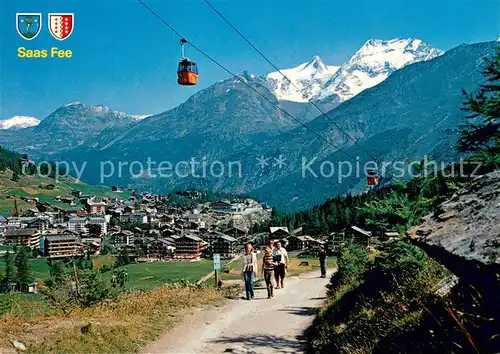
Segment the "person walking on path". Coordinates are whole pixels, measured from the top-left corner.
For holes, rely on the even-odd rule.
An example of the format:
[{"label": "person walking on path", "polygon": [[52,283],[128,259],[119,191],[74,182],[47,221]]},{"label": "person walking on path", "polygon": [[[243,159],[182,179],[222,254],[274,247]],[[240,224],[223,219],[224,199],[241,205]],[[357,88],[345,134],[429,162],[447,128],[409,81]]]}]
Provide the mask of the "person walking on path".
[{"label": "person walking on path", "polygon": [[254,278],[255,271],[258,271],[257,257],[255,252],[251,243],[247,243],[245,246],[245,250],[243,260],[243,269],[242,269],[245,285],[246,299],[249,300],[254,298]]},{"label": "person walking on path", "polygon": [[321,271],[321,277],[324,278],[326,277],[326,263],[327,253],[323,245],[320,245],[319,248],[319,259]]},{"label": "person walking on path", "polygon": [[264,277],[267,289],[268,296],[268,300],[269,299],[273,297],[273,283],[272,279],[274,275],[275,264],[273,261],[272,251],[270,247],[267,247],[264,254],[263,258],[262,273]]},{"label": "person walking on path", "polygon": [[273,251],[273,260],[276,264],[275,269],[276,289],[283,288],[284,286],[284,280],[287,267],[288,269],[289,261],[288,255],[286,249],[281,246],[281,242],[277,241],[275,245],[277,245]]}]

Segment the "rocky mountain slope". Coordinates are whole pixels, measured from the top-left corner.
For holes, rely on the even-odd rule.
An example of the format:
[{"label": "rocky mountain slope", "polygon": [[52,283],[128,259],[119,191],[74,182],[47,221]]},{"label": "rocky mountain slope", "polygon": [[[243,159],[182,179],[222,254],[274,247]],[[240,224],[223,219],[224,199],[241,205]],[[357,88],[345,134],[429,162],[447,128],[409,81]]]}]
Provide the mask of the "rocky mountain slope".
[{"label": "rocky mountain slope", "polygon": [[37,157],[43,157],[49,155],[59,156],[62,152],[70,150],[80,146],[88,146],[94,148],[106,143],[134,124],[141,120],[145,116],[137,116],[115,111],[104,105],[85,105],[79,102],[74,102],[59,108],[37,124],[25,129],[14,132],[8,131],[1,132],[0,141],[7,146],[16,150],[21,150]]}]

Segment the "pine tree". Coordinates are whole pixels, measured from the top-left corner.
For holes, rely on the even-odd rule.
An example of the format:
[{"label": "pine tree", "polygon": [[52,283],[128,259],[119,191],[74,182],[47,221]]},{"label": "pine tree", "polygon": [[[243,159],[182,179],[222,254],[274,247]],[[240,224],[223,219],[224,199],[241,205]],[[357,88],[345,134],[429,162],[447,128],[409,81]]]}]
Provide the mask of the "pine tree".
[{"label": "pine tree", "polygon": [[27,252],[23,246],[17,253],[15,257],[15,266],[17,271],[17,275],[16,280],[18,289],[21,291],[27,291],[30,282],[29,267],[29,256]]},{"label": "pine tree", "polygon": [[474,152],[477,157],[490,163],[500,163],[500,156],[500,69],[500,48],[493,59],[485,59],[487,64],[486,68],[482,72],[487,82],[479,87],[475,93],[468,93],[464,90],[465,99],[464,106],[461,110],[472,113],[467,118],[469,122],[461,127],[461,136],[458,146],[459,151],[464,152]]},{"label": "pine tree", "polygon": [[14,171],[11,179],[12,181],[17,182],[19,179],[19,175],[17,171]]},{"label": "pine tree", "polygon": [[16,283],[16,277],[14,261],[14,257],[8,250],[4,256],[5,272],[5,273],[0,283],[0,288],[1,292],[9,292],[11,289],[11,284]]}]

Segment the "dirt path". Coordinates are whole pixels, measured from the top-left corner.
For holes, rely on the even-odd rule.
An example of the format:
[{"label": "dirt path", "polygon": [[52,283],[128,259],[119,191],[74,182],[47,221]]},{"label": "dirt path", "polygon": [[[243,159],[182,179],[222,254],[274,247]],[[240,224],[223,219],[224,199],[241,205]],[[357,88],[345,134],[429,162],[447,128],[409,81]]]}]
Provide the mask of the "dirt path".
[{"label": "dirt path", "polygon": [[312,320],[315,308],[319,306],[324,298],[329,277],[325,279],[319,277],[320,272],[313,272],[286,279],[285,288],[276,290],[274,298],[268,300],[265,288],[261,287],[256,288],[255,300],[232,300],[217,308],[196,309],[192,314],[187,316],[181,325],[144,349],[143,353],[174,353],[178,354],[205,353],[222,353],[226,350],[239,353],[300,353],[302,345],[300,338],[302,332]]}]

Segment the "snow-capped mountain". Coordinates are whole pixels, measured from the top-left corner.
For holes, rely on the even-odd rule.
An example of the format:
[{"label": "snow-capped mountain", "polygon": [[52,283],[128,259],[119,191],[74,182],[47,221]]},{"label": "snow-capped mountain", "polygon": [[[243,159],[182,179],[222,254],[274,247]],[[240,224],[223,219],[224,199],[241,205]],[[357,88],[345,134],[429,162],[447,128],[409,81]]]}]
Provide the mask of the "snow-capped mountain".
[{"label": "snow-capped mountain", "polygon": [[[315,56],[311,61],[301,64],[294,68],[281,70],[281,72],[273,72],[268,74],[267,77],[272,89],[278,100],[284,100],[296,102],[308,102],[307,97],[313,97],[318,95],[324,83],[334,75],[340,67],[331,65],[325,65],[322,61],[319,56]],[[281,73],[283,73],[289,80],[285,79]]]},{"label": "snow-capped mountain", "polygon": [[41,121],[36,118],[27,116],[15,116],[11,118],[6,120],[0,120],[0,129],[22,129],[37,126],[40,122]]},{"label": "snow-capped mountain", "polygon": [[308,102],[304,95],[310,99],[319,100],[336,94],[341,101],[348,100],[361,92],[382,82],[395,71],[409,64],[431,59],[444,53],[442,50],[431,47],[419,39],[405,38],[396,38],[389,41],[373,39],[368,40],[351,58],[340,67],[325,65],[318,57],[314,57],[310,63],[301,64],[297,68],[281,70],[303,92],[299,92],[278,72],[274,72],[267,75],[269,83],[274,90],[274,94],[278,99],[296,102]]}]

